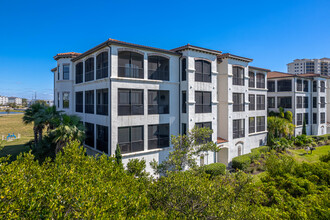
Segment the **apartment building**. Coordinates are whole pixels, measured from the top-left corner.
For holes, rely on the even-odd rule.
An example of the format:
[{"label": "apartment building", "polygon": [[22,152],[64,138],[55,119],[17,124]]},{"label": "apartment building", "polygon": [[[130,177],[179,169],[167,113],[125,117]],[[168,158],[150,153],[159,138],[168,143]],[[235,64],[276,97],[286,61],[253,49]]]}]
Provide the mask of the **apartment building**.
[{"label": "apartment building", "polygon": [[266,144],[267,134],[267,98],[267,89],[266,85],[267,73],[271,70],[256,67],[248,66],[252,59],[242,57],[229,54],[224,54],[219,56],[218,69],[219,73],[218,80],[218,98],[219,102],[218,121],[219,126],[218,129],[218,136],[228,141],[227,145],[223,147],[219,154],[218,158],[220,158],[219,162],[226,163],[235,157],[243,154],[250,153],[252,149]]},{"label": "apartment building", "polygon": [[327,130],[327,125],[326,120],[327,116],[326,105],[327,96],[326,89],[326,76],[319,74],[293,74],[277,72],[270,72],[268,75],[268,110],[271,111],[277,112],[280,107],[284,108],[285,111],[291,111],[293,114],[293,120],[296,127],[294,136],[302,134],[303,122],[306,121],[306,129],[307,135],[319,135],[326,134]]},{"label": "apartment building", "polygon": [[[226,164],[235,156],[242,154],[249,153],[251,149],[265,143],[266,133],[266,82],[267,70],[247,65],[253,60],[232,55],[224,55],[219,51],[198,47],[190,44],[170,50],[166,50],[109,39],[103,43],[81,54],[73,52],[57,54],[54,58],[57,62],[57,67],[51,70],[54,74],[54,103],[58,109],[70,114],[78,115],[86,125],[86,136],[85,145],[89,154],[103,153],[113,155],[118,144],[121,149],[124,164],[131,158],[145,159],[147,163],[147,172],[152,171],[148,163],[154,159],[160,162],[166,158],[171,148],[170,139],[171,135],[185,134],[195,126],[200,127],[208,127],[214,130],[210,140],[216,143],[222,148],[221,153],[207,152],[198,160],[200,164],[208,164],[216,162],[222,162]],[[244,99],[244,109],[243,113],[237,103],[241,98],[234,94],[238,92],[255,95],[258,102],[253,112],[248,111],[248,94]],[[236,75],[242,73],[236,66],[243,67],[243,74],[244,85],[233,85],[233,70]],[[241,137],[240,123],[228,122],[228,117],[232,117],[233,112],[236,120],[244,119],[244,129],[245,138]],[[253,72],[254,87],[248,80]],[[226,100],[227,106],[221,106],[221,99]],[[218,131],[223,127],[227,127],[227,133]],[[248,131],[249,121],[251,117],[251,132]],[[235,96],[235,110],[233,110],[233,96]],[[252,120],[256,131],[252,131]],[[231,135],[233,130],[238,137]],[[220,66],[224,70],[219,74]],[[222,75],[228,78],[219,79]]]},{"label": "apartment building", "polygon": [[8,103],[13,103],[13,104],[21,106],[22,104],[22,98],[14,97],[8,97]]},{"label": "apartment building", "polygon": [[4,96],[0,96],[0,105],[7,105],[8,103],[8,97]]},{"label": "apartment building", "polygon": [[313,73],[318,74],[330,76],[330,58],[323,58],[321,59],[296,59],[292,62],[288,64],[287,65],[287,69],[288,73],[297,74]]}]

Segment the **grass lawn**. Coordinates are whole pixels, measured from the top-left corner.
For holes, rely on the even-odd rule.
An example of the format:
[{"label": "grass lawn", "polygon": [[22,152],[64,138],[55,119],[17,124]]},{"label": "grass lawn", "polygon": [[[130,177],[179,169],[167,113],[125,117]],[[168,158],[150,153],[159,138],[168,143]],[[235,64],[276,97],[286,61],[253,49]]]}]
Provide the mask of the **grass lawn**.
[{"label": "grass lawn", "polygon": [[12,134],[13,133],[17,136],[18,133],[20,133],[22,138],[11,141],[4,141],[4,148],[0,153],[0,157],[5,156],[9,154],[12,155],[12,160],[16,158],[17,155],[21,152],[25,152],[29,151],[29,147],[25,146],[24,145],[24,144],[32,139],[33,139],[33,128],[32,124],[28,125],[23,124],[22,120],[23,114],[18,114],[20,115],[1,115],[0,118],[0,136],[1,138],[3,134],[5,137],[9,134],[8,133]]},{"label": "grass lawn", "polygon": [[330,145],[324,145],[326,146],[316,147],[315,150],[311,153],[313,154],[306,154],[306,152],[304,149],[294,150],[289,150],[293,155],[293,156],[297,161],[301,162],[305,161],[306,162],[315,162],[319,161],[319,157],[328,153],[329,150],[330,152]]}]

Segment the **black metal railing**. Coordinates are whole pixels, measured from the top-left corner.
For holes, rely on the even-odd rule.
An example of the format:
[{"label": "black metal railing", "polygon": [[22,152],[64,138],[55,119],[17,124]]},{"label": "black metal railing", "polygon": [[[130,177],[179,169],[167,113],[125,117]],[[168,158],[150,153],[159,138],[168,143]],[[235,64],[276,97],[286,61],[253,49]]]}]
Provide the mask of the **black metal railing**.
[{"label": "black metal railing", "polygon": [[131,67],[120,67],[119,65],[118,70],[118,76],[120,77],[137,78],[144,78],[144,70],[143,68]]}]

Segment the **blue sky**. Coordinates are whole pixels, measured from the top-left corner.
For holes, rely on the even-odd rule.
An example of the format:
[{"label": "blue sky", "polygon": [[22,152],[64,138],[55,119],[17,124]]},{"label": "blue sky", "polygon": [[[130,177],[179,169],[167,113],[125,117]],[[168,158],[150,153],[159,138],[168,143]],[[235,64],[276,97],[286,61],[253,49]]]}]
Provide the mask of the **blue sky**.
[{"label": "blue sky", "polygon": [[174,1],[170,0],[164,1],[97,1],[44,1],[17,1],[0,0],[0,95],[16,96],[30,98],[36,91],[38,98],[53,99],[53,77],[50,69],[56,66],[53,56],[57,53],[70,51],[83,52],[110,38],[145,45],[167,49],[171,49],[189,43],[194,45],[222,51],[255,59],[251,65],[282,71],[286,71],[286,64],[297,58],[315,58],[330,57],[330,1],[307,1],[303,0],[297,1],[286,0],[270,1]]}]

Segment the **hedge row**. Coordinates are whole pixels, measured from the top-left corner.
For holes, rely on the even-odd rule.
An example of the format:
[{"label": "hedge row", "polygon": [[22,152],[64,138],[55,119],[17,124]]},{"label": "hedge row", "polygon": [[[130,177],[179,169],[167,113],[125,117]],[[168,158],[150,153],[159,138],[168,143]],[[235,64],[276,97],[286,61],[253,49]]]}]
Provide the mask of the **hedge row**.
[{"label": "hedge row", "polygon": [[202,169],[205,173],[212,175],[210,176],[212,177],[225,174],[226,170],[226,165],[221,163],[213,163],[208,165],[202,166],[201,170]]},{"label": "hedge row", "polygon": [[269,151],[270,150],[268,146],[260,146],[262,147],[255,148],[251,150],[251,153],[243,155],[233,158],[232,163],[232,168],[237,169],[243,170],[243,171],[247,169],[250,165],[253,160],[256,160],[260,158],[261,154],[263,154]]}]

